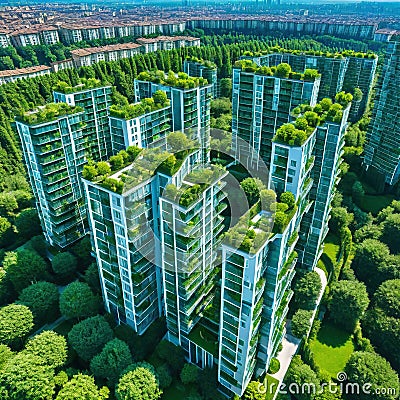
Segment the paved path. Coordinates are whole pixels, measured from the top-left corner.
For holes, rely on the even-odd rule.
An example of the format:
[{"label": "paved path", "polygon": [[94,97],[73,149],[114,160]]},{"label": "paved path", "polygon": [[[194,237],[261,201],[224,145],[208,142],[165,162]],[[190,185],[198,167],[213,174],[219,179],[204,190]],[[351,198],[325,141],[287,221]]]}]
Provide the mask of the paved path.
[{"label": "paved path", "polygon": [[[277,356],[280,363],[280,368],[278,372],[270,375],[279,381],[278,386],[282,383],[290,364],[293,357],[297,352],[301,340],[292,335],[291,330],[291,321],[287,319],[286,326],[286,333],[284,338],[282,342],[282,349]],[[323,270],[319,268],[315,268],[315,272],[319,274],[321,281],[322,288],[321,289],[320,294],[316,302],[316,303],[311,320],[313,322],[316,316],[317,310],[320,303],[324,294],[327,283],[327,279],[325,274]],[[274,400],[279,392],[275,391]],[[310,328],[311,331],[311,325]]]}]

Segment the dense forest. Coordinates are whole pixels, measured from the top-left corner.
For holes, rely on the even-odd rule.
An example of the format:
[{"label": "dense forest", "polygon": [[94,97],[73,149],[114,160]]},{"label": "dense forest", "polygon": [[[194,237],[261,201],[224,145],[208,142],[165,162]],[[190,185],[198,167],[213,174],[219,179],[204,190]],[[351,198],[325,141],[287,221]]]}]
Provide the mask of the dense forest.
[{"label": "dense forest", "polygon": [[[0,71],[17,68],[23,68],[38,65],[50,65],[51,62],[62,61],[71,57],[71,50],[89,47],[94,47],[111,44],[131,42],[135,40],[135,37],[127,36],[129,37],[88,41],[84,41],[71,45],[67,45],[60,43],[52,45],[43,45],[19,47],[10,46],[6,48],[0,48]],[[341,39],[331,36],[326,35],[317,37],[298,37],[294,36],[290,38],[293,44],[290,47],[294,49],[303,49],[302,42],[312,40],[335,51],[350,49],[356,51],[366,52],[372,50],[379,53],[384,48],[384,44],[376,42],[365,43],[351,39]],[[237,34],[236,35],[228,34],[218,36],[212,35],[205,36],[204,31],[200,30],[184,32],[188,34],[201,37],[204,44],[229,44],[251,40],[274,41],[284,43],[289,39],[281,34],[265,37],[243,35]],[[296,40],[300,43],[294,44]],[[147,35],[150,36],[158,36],[156,35]]]}]

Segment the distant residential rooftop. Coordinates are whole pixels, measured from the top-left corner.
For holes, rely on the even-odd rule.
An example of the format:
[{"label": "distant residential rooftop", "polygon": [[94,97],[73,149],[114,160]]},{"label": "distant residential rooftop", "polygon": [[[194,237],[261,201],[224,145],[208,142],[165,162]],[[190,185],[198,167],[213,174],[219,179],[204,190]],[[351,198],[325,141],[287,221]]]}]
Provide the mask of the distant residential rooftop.
[{"label": "distant residential rooftop", "polygon": [[5,77],[24,75],[36,73],[42,71],[50,71],[51,67],[43,65],[38,65],[40,66],[35,66],[17,69],[11,70],[6,70],[0,71],[0,78]]},{"label": "distant residential rooftop", "polygon": [[96,47],[77,49],[75,50],[71,50],[71,55],[81,57],[104,52],[120,51],[125,50],[137,49],[141,47],[142,46],[136,43],[120,43],[122,44],[116,44]]},{"label": "distant residential rooftop", "polygon": [[157,36],[159,37],[151,38],[140,38],[136,39],[137,43],[144,44],[160,42],[167,41],[174,41],[172,42],[184,40],[187,41],[193,41],[200,40],[199,38],[188,36]]}]

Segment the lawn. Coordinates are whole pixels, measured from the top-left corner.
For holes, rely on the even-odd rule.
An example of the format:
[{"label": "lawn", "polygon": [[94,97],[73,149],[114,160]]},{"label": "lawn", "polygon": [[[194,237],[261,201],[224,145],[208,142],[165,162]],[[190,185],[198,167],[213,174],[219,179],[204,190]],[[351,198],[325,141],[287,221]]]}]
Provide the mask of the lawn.
[{"label": "lawn", "polygon": [[310,344],[310,347],[314,355],[316,362],[322,370],[328,372],[331,376],[335,378],[338,372],[343,371],[344,368],[347,362],[354,350],[354,347],[351,334],[344,331],[330,323],[323,323],[316,339],[312,340]]},{"label": "lawn", "polygon": [[336,263],[339,252],[340,246],[339,238],[335,235],[328,233],[324,243],[324,250],[318,262],[317,266],[329,274],[333,270],[335,262]]},{"label": "lawn", "polygon": [[360,202],[360,207],[363,211],[367,212],[371,212],[373,215],[377,215],[379,211],[386,207],[391,203],[394,198],[394,196],[389,194],[385,195],[370,195],[366,194],[362,199]]}]

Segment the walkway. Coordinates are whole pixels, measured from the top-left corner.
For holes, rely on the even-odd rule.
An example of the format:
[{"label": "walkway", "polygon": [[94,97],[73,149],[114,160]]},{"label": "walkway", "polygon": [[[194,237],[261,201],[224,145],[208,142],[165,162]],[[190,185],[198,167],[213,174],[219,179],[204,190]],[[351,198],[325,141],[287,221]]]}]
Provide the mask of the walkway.
[{"label": "walkway", "polygon": [[[280,368],[278,372],[270,375],[279,381],[278,386],[279,387],[283,380],[285,376],[290,364],[293,357],[297,353],[301,339],[297,338],[291,334],[291,321],[287,319],[286,326],[286,333],[284,338],[282,342],[282,349],[277,356],[280,363]],[[325,274],[323,270],[317,267],[313,270],[318,273],[320,277],[322,287],[314,308],[311,320],[311,325],[307,335],[308,336],[310,332],[312,324],[316,316],[316,313],[325,291],[328,282]],[[278,393],[278,389],[275,393],[273,400],[275,399]]]}]

